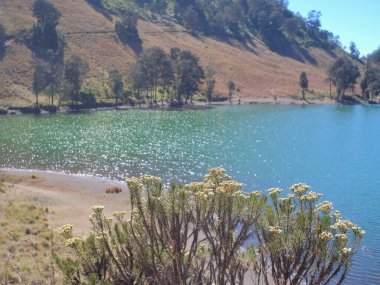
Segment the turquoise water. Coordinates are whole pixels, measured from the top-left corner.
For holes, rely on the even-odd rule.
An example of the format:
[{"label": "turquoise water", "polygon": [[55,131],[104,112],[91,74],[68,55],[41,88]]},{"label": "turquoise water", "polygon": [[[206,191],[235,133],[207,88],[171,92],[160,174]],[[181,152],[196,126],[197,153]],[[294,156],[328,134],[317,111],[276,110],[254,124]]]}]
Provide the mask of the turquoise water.
[{"label": "turquoise water", "polygon": [[247,192],[253,189],[264,190],[269,187],[288,187],[294,183],[305,182],[312,186],[314,191],[325,193],[323,198],[333,201],[336,208],[342,211],[345,217],[362,226],[367,233],[345,284],[380,284],[380,178],[380,108],[355,106],[227,106],[206,110],[166,111],[104,111],[75,114],[64,114],[40,116],[14,116],[0,117],[0,167],[9,167],[47,170],[103,176],[120,180],[125,176],[138,175],[147,173],[160,176],[167,180],[173,178],[183,181],[199,180],[209,167],[222,166],[237,180],[245,183]]}]

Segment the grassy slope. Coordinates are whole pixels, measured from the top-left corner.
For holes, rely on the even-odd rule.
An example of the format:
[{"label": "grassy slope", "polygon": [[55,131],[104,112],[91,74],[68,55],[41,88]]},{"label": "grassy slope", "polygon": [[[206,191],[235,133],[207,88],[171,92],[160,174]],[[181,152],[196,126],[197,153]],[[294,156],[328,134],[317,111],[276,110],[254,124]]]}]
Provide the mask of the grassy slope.
[{"label": "grassy slope", "polygon": [[[328,88],[325,71],[333,59],[321,50],[309,50],[317,61],[316,65],[306,64],[287,57],[284,57],[270,51],[257,41],[253,52],[243,48],[205,37],[196,38],[186,33],[182,33],[180,27],[171,27],[140,21],[139,26],[139,31],[144,43],[144,47],[159,46],[167,50],[174,46],[191,50],[201,58],[201,63],[205,66],[212,66],[217,72],[217,92],[226,93],[226,82],[231,79],[235,81],[241,90],[241,99],[249,101],[258,98],[271,97],[272,92],[281,96],[292,96],[298,92],[298,76],[303,69],[308,73],[310,89],[327,92]],[[65,33],[67,42],[66,57],[72,54],[78,54],[84,57],[90,64],[91,71],[89,77],[96,77],[115,67],[127,74],[129,65],[134,61],[136,56],[130,48],[119,43],[112,31],[114,27],[114,22],[96,11],[84,0],[52,0],[63,15],[59,28]],[[32,103],[34,98],[30,91],[33,59],[31,52],[25,47],[12,41],[7,44],[6,56],[1,60],[0,71],[0,105],[18,104],[23,105]],[[2,0],[0,4],[0,22],[4,24],[9,34],[14,34],[24,27],[32,25],[34,20],[31,13],[32,0]]]}]

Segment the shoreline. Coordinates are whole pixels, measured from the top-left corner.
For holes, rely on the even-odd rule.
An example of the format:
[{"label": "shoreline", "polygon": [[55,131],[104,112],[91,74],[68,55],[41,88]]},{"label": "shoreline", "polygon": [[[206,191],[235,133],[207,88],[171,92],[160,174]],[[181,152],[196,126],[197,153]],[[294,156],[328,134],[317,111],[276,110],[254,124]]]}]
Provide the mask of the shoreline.
[{"label": "shoreline", "polygon": [[[172,107],[166,103],[163,106],[160,102],[156,105],[151,105],[147,103],[140,105],[142,106],[134,105],[129,105],[125,104],[116,106],[108,106],[90,107],[92,106],[76,109],[71,109],[67,106],[62,106],[55,112],[51,112],[41,109],[41,114],[66,114],[99,110],[118,110],[122,111],[129,110],[163,110],[167,111],[178,110],[206,110],[217,106],[240,105],[338,105],[337,101],[329,98],[308,100],[304,101],[301,99],[289,97],[279,97],[275,100],[269,97],[261,97],[259,98],[234,98],[231,102],[227,101],[217,102],[218,101],[207,103],[209,102],[198,101],[179,107]],[[22,107],[0,107],[0,116],[31,114],[37,114],[32,111],[33,107],[24,106]],[[358,101],[354,103],[343,103],[343,105],[358,105],[379,104],[378,102],[368,103],[364,104]]]},{"label": "shoreline", "polygon": [[[46,171],[0,168],[0,180],[3,186],[4,193],[0,193],[0,197],[4,194],[6,199],[13,200],[23,200],[38,204],[49,209],[49,222],[52,229],[57,230],[65,224],[73,224],[75,235],[86,236],[90,231],[91,225],[88,217],[92,212],[91,207],[94,205],[102,205],[105,207],[104,212],[107,216],[111,216],[113,212],[123,210],[130,213],[129,196],[126,183],[106,179],[93,176],[81,175],[75,175]],[[110,194],[106,193],[106,189],[116,187],[122,189],[122,192],[117,194]]]}]

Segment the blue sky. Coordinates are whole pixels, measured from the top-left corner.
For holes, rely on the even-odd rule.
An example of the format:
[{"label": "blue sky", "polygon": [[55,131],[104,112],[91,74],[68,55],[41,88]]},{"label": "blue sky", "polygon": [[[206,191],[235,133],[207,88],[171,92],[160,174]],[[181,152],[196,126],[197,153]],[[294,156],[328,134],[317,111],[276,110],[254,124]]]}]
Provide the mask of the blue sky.
[{"label": "blue sky", "polygon": [[366,55],[371,52],[380,47],[380,0],[289,0],[289,9],[295,12],[300,12],[302,16],[306,17],[309,11],[314,10],[321,11],[322,15],[321,20],[322,28],[330,31],[339,36],[343,46],[349,47],[351,41],[355,42],[362,55]]}]

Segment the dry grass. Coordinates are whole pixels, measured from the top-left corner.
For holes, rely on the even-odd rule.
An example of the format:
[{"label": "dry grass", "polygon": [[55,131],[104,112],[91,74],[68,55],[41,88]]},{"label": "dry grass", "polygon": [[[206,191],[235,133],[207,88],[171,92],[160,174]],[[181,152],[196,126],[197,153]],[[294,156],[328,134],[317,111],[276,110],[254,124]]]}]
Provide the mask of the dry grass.
[{"label": "dry grass", "polygon": [[54,264],[53,251],[56,247],[56,244],[63,244],[62,240],[50,229],[48,219],[48,209],[38,205],[30,203],[21,197],[16,200],[11,199],[7,196],[7,192],[12,190],[7,188],[6,192],[1,194],[0,215],[0,224],[1,228],[0,237],[0,284],[59,284],[63,277],[61,273],[57,271],[56,265]]},{"label": "dry grass", "polygon": [[[242,100],[247,100],[259,98],[270,98],[275,93],[280,97],[290,97],[298,92],[298,80],[300,72],[306,71],[309,78],[310,89],[327,92],[326,69],[334,59],[322,50],[316,49],[309,51],[317,61],[316,65],[307,64],[273,53],[257,41],[253,52],[246,49],[209,38],[197,38],[182,32],[181,27],[168,27],[147,22],[140,20],[139,31],[144,43],[144,47],[158,46],[168,50],[172,47],[176,46],[183,49],[189,49],[201,58],[202,66],[212,66],[217,72],[217,80],[216,91],[223,94],[227,93],[226,84],[228,80],[234,80],[241,91],[240,96]],[[84,0],[52,0],[63,15],[59,29],[65,33],[67,42],[66,58],[73,54],[77,54],[83,57],[89,62],[90,68],[89,78],[96,78],[113,68],[118,68],[126,75],[130,66],[135,60],[136,56],[130,48],[121,44],[113,33],[102,33],[88,34],[88,32],[113,31],[114,21],[108,19],[94,9]],[[25,46],[10,42],[7,47],[5,58],[0,63],[0,105],[4,106],[13,105],[30,105],[35,101],[31,90],[32,67],[33,59],[32,54]],[[32,0],[2,0],[0,4],[0,23],[4,24],[9,34],[16,34],[24,27],[32,25],[34,20],[31,14]],[[176,28],[180,32],[174,32]]]},{"label": "dry grass", "polygon": [[63,241],[56,231],[53,231],[49,222],[51,213],[39,200],[33,199],[26,195],[14,194],[17,184],[40,178],[33,178],[31,174],[27,176],[21,175],[16,175],[0,172],[0,280],[0,284],[60,284],[64,278],[58,270],[54,262],[54,252],[67,253],[63,246]]}]

